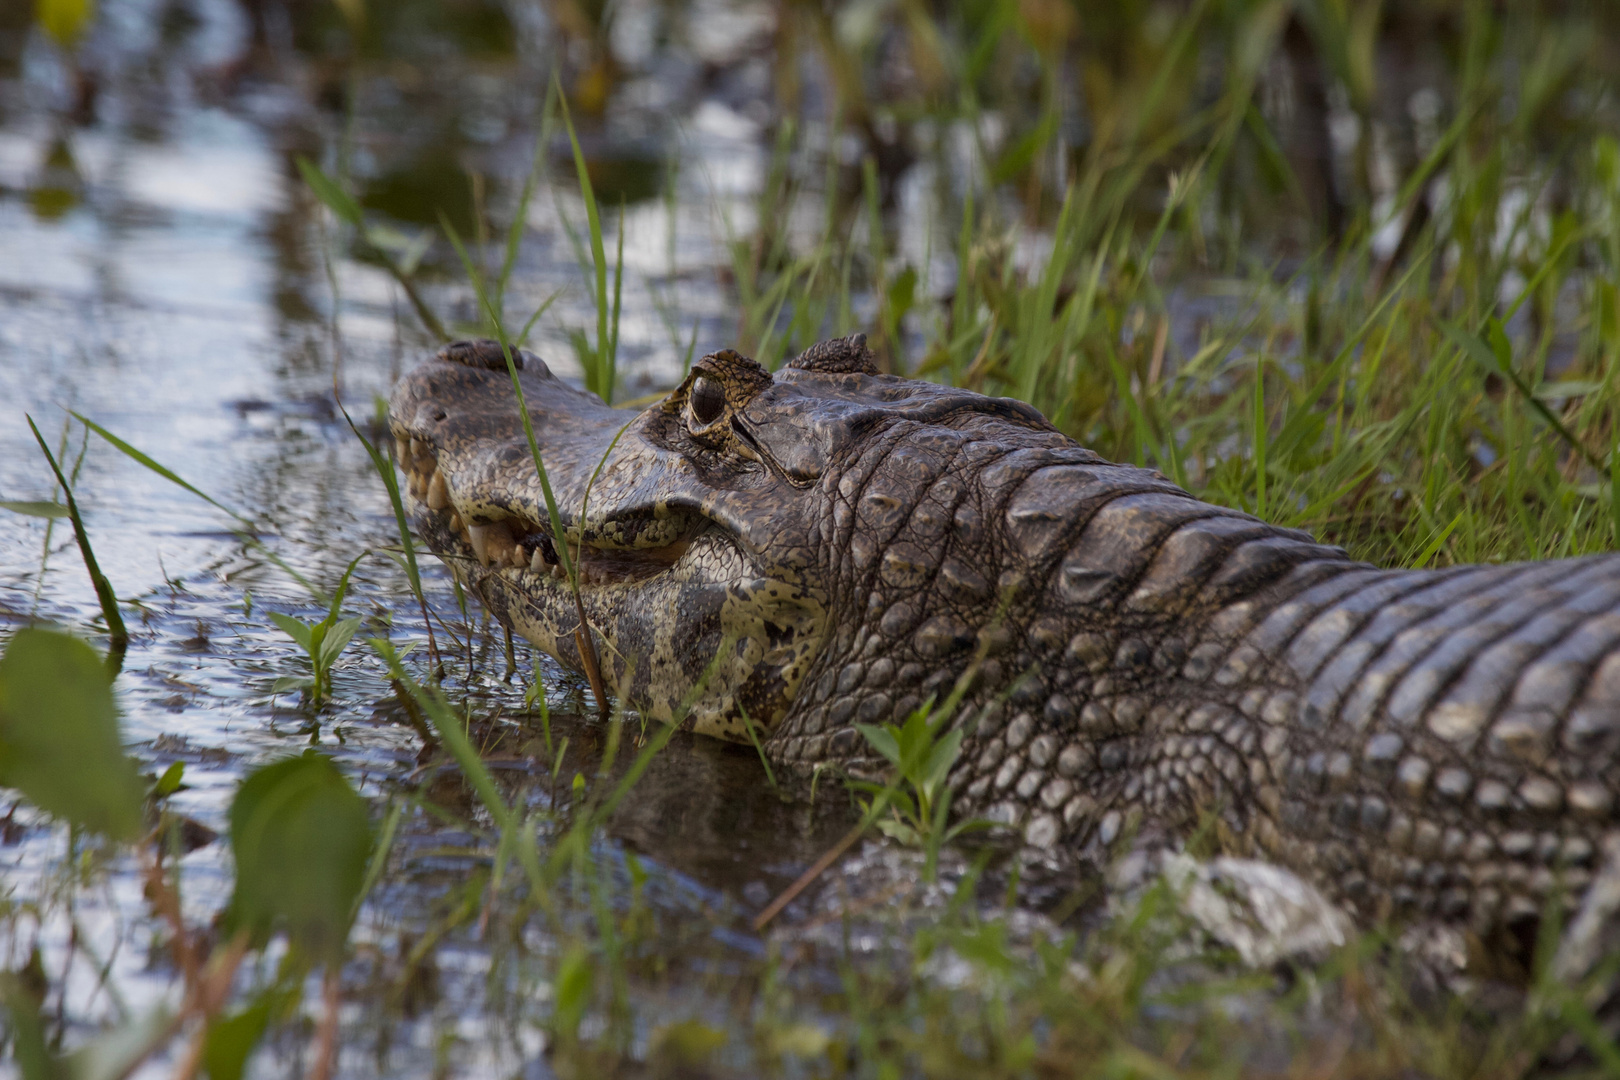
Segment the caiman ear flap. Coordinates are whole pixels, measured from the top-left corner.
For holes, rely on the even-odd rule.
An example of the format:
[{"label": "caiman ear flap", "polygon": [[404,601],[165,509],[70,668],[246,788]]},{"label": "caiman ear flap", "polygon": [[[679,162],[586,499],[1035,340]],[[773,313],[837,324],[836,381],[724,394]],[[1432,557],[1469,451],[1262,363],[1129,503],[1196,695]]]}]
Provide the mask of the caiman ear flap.
[{"label": "caiman ear flap", "polygon": [[831,374],[847,374],[854,373],[872,375],[878,374],[878,369],[874,358],[866,343],[866,336],[862,333],[856,333],[847,337],[827,340],[814,345],[787,364],[789,368]]}]

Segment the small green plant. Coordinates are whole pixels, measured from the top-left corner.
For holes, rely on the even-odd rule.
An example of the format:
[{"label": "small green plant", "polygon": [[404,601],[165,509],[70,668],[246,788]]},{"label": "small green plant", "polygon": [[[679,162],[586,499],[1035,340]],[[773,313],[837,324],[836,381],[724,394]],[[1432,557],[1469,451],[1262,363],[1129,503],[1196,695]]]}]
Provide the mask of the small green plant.
[{"label": "small green plant", "polygon": [[940,848],[966,831],[984,827],[984,821],[966,820],[949,824],[951,793],[946,781],[960,755],[965,729],[950,724],[956,702],[954,693],[943,708],[937,709],[932,697],[911,712],[902,724],[855,725],[863,737],[890,765],[894,771],[887,787],[859,781],[857,787],[885,798],[889,814],[877,818],[874,825],[888,836],[906,845],[921,848],[926,852],[925,876],[933,880]]},{"label": "small green plant", "polygon": [[340,618],[340,610],[354,568],[366,553],[362,553],[349,563],[330,601],[326,617],[317,622],[307,622],[282,613],[268,612],[268,618],[289,635],[305,651],[312,673],[307,676],[283,676],[276,679],[271,688],[274,694],[296,689],[305,691],[311,704],[317,707],[330,695],[330,673],[332,666],[358,630],[362,620],[357,617]]}]

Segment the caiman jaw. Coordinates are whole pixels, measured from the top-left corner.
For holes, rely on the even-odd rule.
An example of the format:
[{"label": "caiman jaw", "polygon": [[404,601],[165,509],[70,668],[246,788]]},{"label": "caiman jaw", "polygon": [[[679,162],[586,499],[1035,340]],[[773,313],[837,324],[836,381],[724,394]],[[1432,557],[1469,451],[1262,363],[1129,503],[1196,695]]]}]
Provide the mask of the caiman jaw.
[{"label": "caiman jaw", "polygon": [[[548,524],[516,515],[468,519],[454,504],[448,483],[431,447],[420,440],[396,435],[397,457],[406,472],[409,493],[431,513],[444,532],[459,539],[461,551],[444,553],[474,559],[485,568],[509,568],[565,582],[569,579]],[[569,540],[569,556],[577,563],[581,586],[606,587],[639,583],[673,568],[692,545],[686,536],[664,543],[644,546],[612,547],[580,542],[577,534]],[[659,532],[682,531],[680,525]]]}]

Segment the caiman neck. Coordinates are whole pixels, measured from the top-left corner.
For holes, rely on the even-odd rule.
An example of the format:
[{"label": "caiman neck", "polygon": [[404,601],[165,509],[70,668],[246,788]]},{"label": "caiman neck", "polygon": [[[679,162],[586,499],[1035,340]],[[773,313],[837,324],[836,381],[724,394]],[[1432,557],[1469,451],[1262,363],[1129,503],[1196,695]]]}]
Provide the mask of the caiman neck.
[{"label": "caiman neck", "polygon": [[[1155,471],[1107,463],[1053,434],[1028,432],[1024,446],[1009,449],[1004,428],[993,441],[976,439],[973,431],[935,433],[928,446],[900,431],[876,444],[849,472],[826,481],[839,495],[827,534],[832,595],[850,598],[829,619],[829,638],[795,705],[773,736],[771,753],[785,761],[854,763],[867,752],[855,724],[900,720],[930,696],[943,700],[962,673],[974,668],[972,688],[959,717],[976,725],[967,749],[1049,736],[1053,746],[1110,725],[1100,718],[1135,711],[1121,696],[1150,685],[1164,689],[1169,672],[1197,673],[1220,662],[1245,623],[1309,582],[1355,567],[1341,551],[1235,511],[1200,502]],[[987,780],[974,797],[992,802],[996,784]]]}]

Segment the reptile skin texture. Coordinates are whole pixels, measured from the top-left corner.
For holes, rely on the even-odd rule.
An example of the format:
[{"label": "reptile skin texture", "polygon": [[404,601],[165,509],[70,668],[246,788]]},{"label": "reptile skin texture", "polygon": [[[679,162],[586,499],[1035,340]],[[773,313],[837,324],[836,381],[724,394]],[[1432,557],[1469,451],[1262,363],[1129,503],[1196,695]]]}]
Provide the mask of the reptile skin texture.
[{"label": "reptile skin texture", "polygon": [[[1207,832],[1224,851],[1267,858],[1307,876],[1363,921],[1439,920],[1483,936],[1532,923],[1556,904],[1598,941],[1615,908],[1620,734],[1620,556],[1436,570],[1379,570],[1298,533],[1194,498],[1154,471],[1109,463],[1061,434],[1025,404],[877,374],[860,336],[820,344],[774,375],[731,351],[704,357],[669,398],[635,415],[569,389],[526,354],[522,385],[569,539],[597,569],[580,597],[614,684],[632,706],[719,736],[746,741],[750,723],[775,761],[879,771],[856,725],[895,721],[959,688],[963,751],[951,777],[957,814],[986,816],[1020,830],[1028,846],[1080,859],[1106,859],[1124,843]],[[502,621],[577,668],[575,600],[542,551],[553,541],[500,350],[487,343],[454,345],[400,383],[390,414],[417,491],[443,481],[445,495],[417,508],[421,533]],[[461,535],[468,523],[505,520],[515,548],[508,567],[476,558]]]}]

